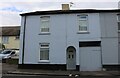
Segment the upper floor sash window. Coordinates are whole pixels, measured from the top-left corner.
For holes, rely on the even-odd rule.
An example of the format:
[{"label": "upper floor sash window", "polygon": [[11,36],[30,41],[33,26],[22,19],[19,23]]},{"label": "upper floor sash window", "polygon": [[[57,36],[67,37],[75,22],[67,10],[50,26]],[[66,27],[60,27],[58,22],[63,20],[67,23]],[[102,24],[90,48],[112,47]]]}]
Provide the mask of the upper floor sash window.
[{"label": "upper floor sash window", "polygon": [[88,15],[78,15],[77,18],[78,16],[78,20],[79,32],[84,32],[88,31]]},{"label": "upper floor sash window", "polygon": [[41,21],[40,29],[41,33],[45,33],[50,31],[50,27],[49,29],[50,25],[50,16],[44,16],[40,17],[40,23]]}]

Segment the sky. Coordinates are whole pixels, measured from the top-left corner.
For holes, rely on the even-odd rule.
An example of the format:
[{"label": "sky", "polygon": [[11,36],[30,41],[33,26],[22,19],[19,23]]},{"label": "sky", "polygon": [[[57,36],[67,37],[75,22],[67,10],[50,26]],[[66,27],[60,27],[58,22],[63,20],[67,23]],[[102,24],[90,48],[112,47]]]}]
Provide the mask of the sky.
[{"label": "sky", "polygon": [[0,27],[3,26],[20,26],[21,24],[21,18],[20,14],[23,13],[30,12],[39,11],[54,10],[61,10],[61,4],[66,4],[64,3],[70,4],[71,1],[73,3],[71,7],[70,6],[71,11],[73,9],[118,9],[118,3],[120,0],[60,0],[62,1],[58,0],[33,0],[35,1],[31,0],[3,0],[5,1],[0,1]]}]

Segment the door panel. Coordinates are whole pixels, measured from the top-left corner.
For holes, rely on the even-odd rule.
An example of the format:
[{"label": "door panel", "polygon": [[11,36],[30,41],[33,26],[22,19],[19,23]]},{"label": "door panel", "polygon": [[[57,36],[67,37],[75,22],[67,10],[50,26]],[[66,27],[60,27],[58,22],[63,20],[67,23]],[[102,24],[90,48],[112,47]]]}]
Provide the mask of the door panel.
[{"label": "door panel", "polygon": [[80,71],[100,71],[101,69],[101,65],[102,67],[101,62],[101,54],[100,47],[80,47]]}]

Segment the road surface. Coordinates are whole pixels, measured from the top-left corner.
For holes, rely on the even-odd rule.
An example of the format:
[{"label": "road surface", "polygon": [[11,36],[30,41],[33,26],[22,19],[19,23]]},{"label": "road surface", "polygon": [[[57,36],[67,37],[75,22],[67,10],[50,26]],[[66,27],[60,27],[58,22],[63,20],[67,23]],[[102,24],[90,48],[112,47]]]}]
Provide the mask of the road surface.
[{"label": "road surface", "polygon": [[120,78],[120,76],[118,77],[119,76],[115,76],[111,77],[113,76],[109,77],[111,76],[107,77],[94,77],[90,76],[82,77],[81,76],[77,77],[71,76],[73,77],[65,76],[53,76],[39,75],[7,75],[2,77],[3,78]]}]

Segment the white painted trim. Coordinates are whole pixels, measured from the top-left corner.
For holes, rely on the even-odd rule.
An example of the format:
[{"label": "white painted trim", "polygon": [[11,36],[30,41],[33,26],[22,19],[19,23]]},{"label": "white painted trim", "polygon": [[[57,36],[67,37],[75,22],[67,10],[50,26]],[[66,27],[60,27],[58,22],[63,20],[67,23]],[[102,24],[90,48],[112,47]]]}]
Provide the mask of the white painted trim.
[{"label": "white painted trim", "polygon": [[77,34],[89,34],[91,32],[85,31],[78,31]]},{"label": "white painted trim", "polygon": [[37,35],[50,35],[50,32],[42,32]]},{"label": "white painted trim", "polygon": [[47,60],[40,60],[37,62],[42,63],[49,63],[51,61]]}]

